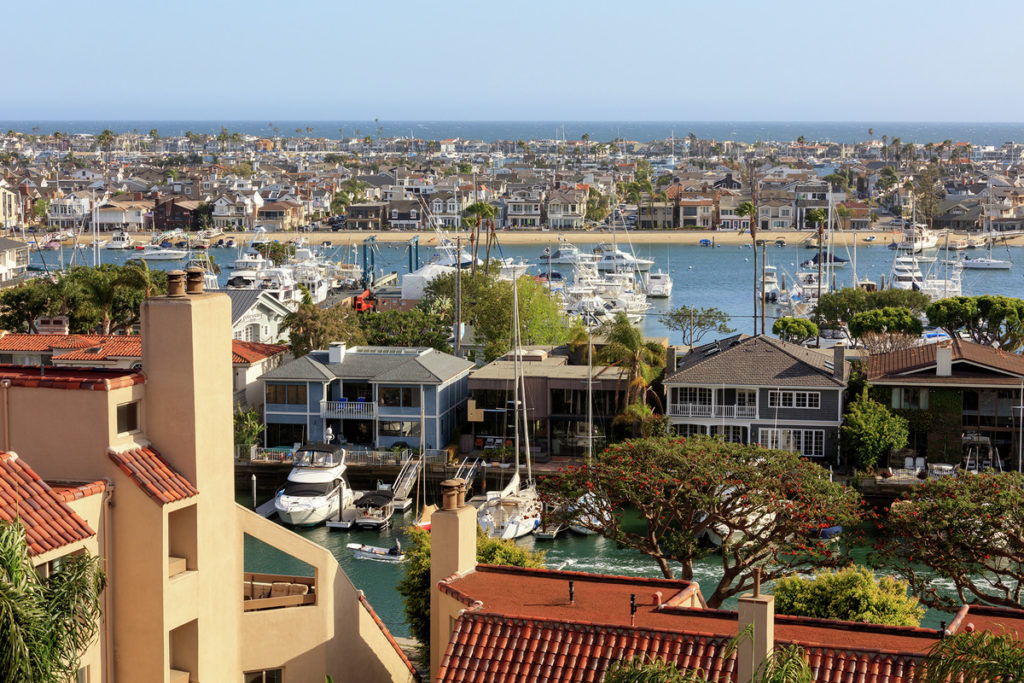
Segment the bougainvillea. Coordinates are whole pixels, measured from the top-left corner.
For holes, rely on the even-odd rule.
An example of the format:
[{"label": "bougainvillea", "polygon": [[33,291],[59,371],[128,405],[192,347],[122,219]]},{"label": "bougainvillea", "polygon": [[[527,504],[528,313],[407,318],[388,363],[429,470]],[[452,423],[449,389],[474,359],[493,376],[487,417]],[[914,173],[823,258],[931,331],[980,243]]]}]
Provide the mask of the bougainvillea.
[{"label": "bougainvillea", "polygon": [[597,457],[593,465],[568,468],[541,480],[541,491],[546,503],[565,521],[588,528],[620,544],[650,556],[668,578],[693,579],[693,563],[710,552],[700,538],[710,535],[721,539],[721,580],[706,601],[713,607],[753,586],[755,569],[760,569],[763,582],[821,567],[843,566],[849,563],[839,543],[818,539],[821,528],[836,526],[852,528],[863,518],[858,493],[831,481],[826,470],[791,453],[700,437],[688,438],[666,437],[630,440],[613,445]]}]

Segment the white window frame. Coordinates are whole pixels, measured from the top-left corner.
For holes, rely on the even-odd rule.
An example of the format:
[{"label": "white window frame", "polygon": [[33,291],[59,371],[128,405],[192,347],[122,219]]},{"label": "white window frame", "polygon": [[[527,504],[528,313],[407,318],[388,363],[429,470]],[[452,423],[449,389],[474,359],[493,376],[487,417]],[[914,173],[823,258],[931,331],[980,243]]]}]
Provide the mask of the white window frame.
[{"label": "white window frame", "polygon": [[758,444],[764,447],[793,452],[805,457],[824,457],[824,430],[820,429],[763,428],[759,428],[758,437]]},{"label": "white window frame", "polygon": [[807,391],[796,391],[770,390],[768,398],[768,408],[777,408],[820,409],[821,405],[821,396],[820,392]]}]

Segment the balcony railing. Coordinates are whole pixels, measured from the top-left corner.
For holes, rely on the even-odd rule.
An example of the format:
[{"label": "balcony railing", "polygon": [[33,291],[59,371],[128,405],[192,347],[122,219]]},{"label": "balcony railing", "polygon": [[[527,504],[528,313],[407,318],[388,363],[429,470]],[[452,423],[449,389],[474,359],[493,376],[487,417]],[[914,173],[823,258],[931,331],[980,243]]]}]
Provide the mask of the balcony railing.
[{"label": "balcony railing", "polygon": [[374,418],[377,413],[377,403],[369,401],[322,401],[320,415],[326,418],[359,418],[363,419]]},{"label": "balcony railing", "polygon": [[676,417],[709,418],[757,418],[757,406],[723,405],[697,404],[686,403],[684,404],[669,404],[669,415]]}]

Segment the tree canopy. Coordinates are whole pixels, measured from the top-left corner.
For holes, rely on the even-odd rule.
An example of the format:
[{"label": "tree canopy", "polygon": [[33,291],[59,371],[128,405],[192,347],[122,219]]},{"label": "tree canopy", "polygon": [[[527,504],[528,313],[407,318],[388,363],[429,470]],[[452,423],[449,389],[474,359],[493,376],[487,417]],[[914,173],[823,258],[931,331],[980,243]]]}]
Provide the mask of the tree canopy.
[{"label": "tree canopy", "polygon": [[805,343],[817,337],[819,333],[818,326],[812,321],[804,318],[792,317],[783,317],[776,320],[773,324],[772,329],[772,333],[778,335],[782,340],[798,344]]},{"label": "tree canopy", "polygon": [[298,306],[296,310],[285,317],[283,327],[288,330],[292,353],[296,358],[306,355],[314,350],[325,349],[332,342],[343,342],[349,345],[357,345],[364,342],[364,337],[355,313],[351,308],[338,305],[330,308],[322,308],[307,300]]},{"label": "tree canopy", "polygon": [[614,319],[603,324],[598,333],[604,337],[605,344],[597,353],[597,361],[609,367],[617,367],[627,371],[626,385],[623,395],[622,409],[635,402],[646,406],[649,395],[660,405],[660,398],[650,390],[651,384],[655,382],[662,372],[665,364],[666,351],[658,342],[645,340],[640,330],[630,322],[624,313],[618,313]]},{"label": "tree canopy", "polygon": [[906,308],[894,307],[886,307],[860,312],[852,316],[848,324],[851,335],[855,338],[862,338],[866,333],[885,334],[897,334],[920,335],[923,331],[923,324],[919,318]]},{"label": "tree canopy", "polygon": [[818,539],[820,528],[837,525],[852,529],[861,517],[860,500],[855,491],[829,480],[828,471],[791,453],[703,437],[688,438],[665,437],[628,440],[611,446],[591,464],[572,467],[540,480],[542,495],[567,520],[652,557],[666,578],[674,578],[678,570],[684,580],[694,579],[694,561],[709,553],[700,540],[709,534],[721,539],[720,580],[707,599],[712,608],[753,586],[755,569],[761,569],[763,580],[770,581],[801,571],[844,564],[843,550]]},{"label": "tree canopy", "polygon": [[729,334],[735,331],[729,324],[730,316],[718,308],[712,307],[702,308],[689,306],[684,304],[660,316],[659,322],[669,328],[683,333],[683,342],[692,346],[699,343],[708,333]]},{"label": "tree canopy", "polygon": [[852,566],[841,570],[815,572],[812,577],[792,576],[779,579],[773,589],[777,613],[818,618],[901,626],[918,626],[924,613],[917,598],[908,595],[906,582],[886,576],[877,579],[868,567]]},{"label": "tree canopy", "polygon": [[[461,321],[473,325],[477,339],[482,342],[484,359],[489,362],[503,355],[511,348],[512,330],[512,283],[491,273],[492,264],[487,264],[475,273],[458,271],[461,281]],[[559,345],[566,342],[570,324],[546,289],[531,278],[523,276],[517,281],[521,340],[523,344]],[[455,302],[456,272],[438,276],[426,287],[423,305],[429,307],[439,299],[449,302]],[[446,324],[453,322],[454,308],[447,308]]]},{"label": "tree canopy", "polygon": [[[968,476],[952,476],[926,481],[891,506],[876,548],[879,561],[909,583],[912,591],[927,606],[953,611],[968,601],[1020,609],[1024,580],[1024,475],[1013,472],[1002,474],[979,474]],[[955,597],[939,595],[933,587],[936,578],[951,583],[956,593]]]},{"label": "tree canopy", "polygon": [[1007,351],[1017,352],[1024,348],[1024,299],[997,295],[953,297],[936,301],[927,307],[926,314],[931,324],[942,328],[952,337],[956,338],[966,333],[971,341],[988,346],[995,346]]},{"label": "tree canopy", "polygon": [[823,293],[814,313],[824,326],[835,329],[844,323],[849,323],[856,314],[882,308],[895,307],[904,308],[915,314],[923,313],[931,300],[925,293],[913,290],[887,289],[871,292],[858,288],[845,288],[833,292]]},{"label": "tree canopy", "polygon": [[866,389],[857,399],[849,404],[841,430],[843,442],[843,450],[848,460],[860,468],[871,468],[881,463],[886,464],[891,453],[906,446],[908,438],[908,424],[906,419],[893,413],[884,405],[869,398]]},{"label": "tree canopy", "polygon": [[452,328],[441,315],[429,312],[419,307],[406,311],[396,310],[364,313],[358,317],[359,324],[367,344],[378,346],[430,347],[449,354],[452,350],[448,340],[452,334]]}]

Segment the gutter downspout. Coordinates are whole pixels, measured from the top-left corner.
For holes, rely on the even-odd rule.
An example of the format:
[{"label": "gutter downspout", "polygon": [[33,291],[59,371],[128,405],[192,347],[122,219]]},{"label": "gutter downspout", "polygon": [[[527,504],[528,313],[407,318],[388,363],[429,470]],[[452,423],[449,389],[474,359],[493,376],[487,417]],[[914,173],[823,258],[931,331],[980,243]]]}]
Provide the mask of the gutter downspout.
[{"label": "gutter downspout", "polygon": [[11,379],[5,379],[0,382],[0,389],[2,389],[2,406],[0,406],[0,410],[2,410],[3,448],[5,452],[10,452],[9,417],[9,390],[11,383]]}]

